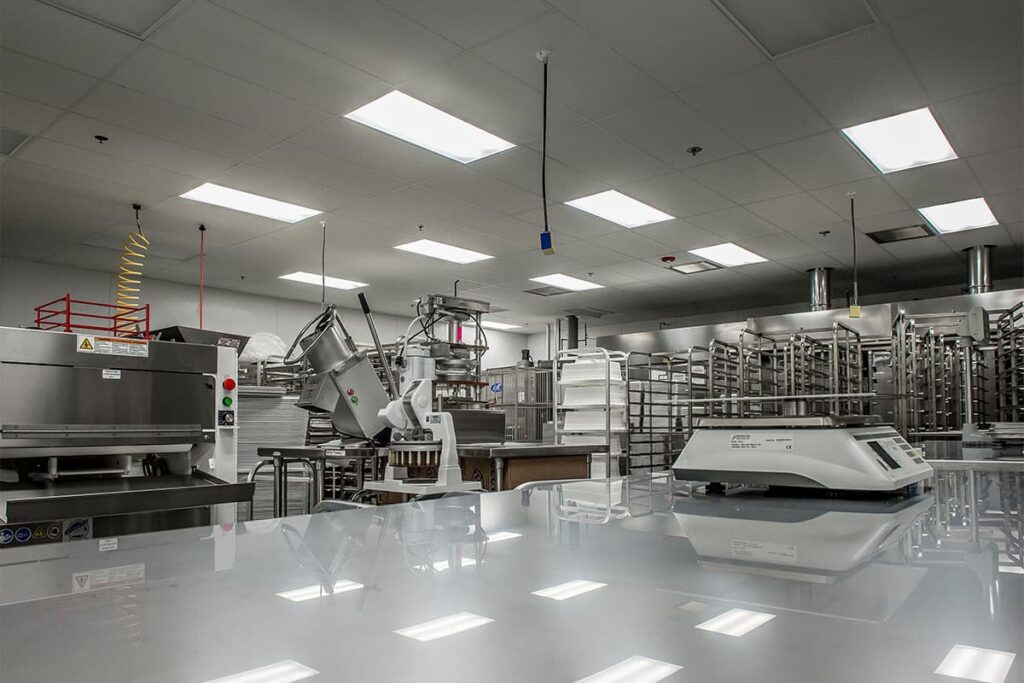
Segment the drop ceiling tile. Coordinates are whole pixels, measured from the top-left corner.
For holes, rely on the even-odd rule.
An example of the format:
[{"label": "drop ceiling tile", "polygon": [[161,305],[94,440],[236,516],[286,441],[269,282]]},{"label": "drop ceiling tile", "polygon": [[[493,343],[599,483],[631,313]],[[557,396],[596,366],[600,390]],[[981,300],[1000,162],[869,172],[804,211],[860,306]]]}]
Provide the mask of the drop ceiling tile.
[{"label": "drop ceiling tile", "polygon": [[720,80],[681,92],[683,99],[741,143],[752,149],[762,148],[824,131],[830,126],[812,109],[773,65],[767,64],[741,72]]},{"label": "drop ceiling tile", "polygon": [[995,216],[1001,223],[1005,224],[1017,222],[1024,220],[1024,192],[1019,190],[987,195],[986,198]]},{"label": "drop ceiling tile", "polygon": [[539,49],[553,50],[549,70],[549,85],[552,99],[567,104],[592,120],[610,115],[644,101],[653,100],[667,94],[664,88],[616,52],[585,31],[560,12],[551,11],[495,39],[476,46],[473,52],[537,89],[542,86],[542,67],[534,55]]},{"label": "drop ceiling tile", "polygon": [[91,118],[112,123],[139,132],[238,161],[243,161],[276,143],[274,138],[219,118],[195,111],[152,96],[105,82],[99,85],[75,106],[75,111]]},{"label": "drop ceiling tile", "polygon": [[[813,251],[802,255],[798,255],[786,256],[777,260],[779,265],[790,269],[798,273],[807,271],[814,268],[820,267],[835,268],[839,266],[839,263],[826,254],[819,251]],[[833,283],[835,283],[836,275],[837,274],[833,273]]]},{"label": "drop ceiling tile", "polygon": [[382,0],[387,5],[463,47],[468,48],[507,32],[549,9],[548,5],[540,0],[523,0],[512,3],[500,0]]},{"label": "drop ceiling tile", "polygon": [[[126,210],[135,202],[141,203],[144,207],[151,206],[166,198],[169,193],[119,182],[106,175],[96,176],[22,159],[19,152],[19,157],[10,159],[0,167],[0,179],[6,182],[13,178],[38,185],[50,194],[49,202],[53,203],[55,197],[67,195],[85,195],[90,198],[123,206]],[[53,156],[60,158],[60,154],[53,155],[52,146],[58,144],[44,141],[49,147],[44,155],[49,162]]]},{"label": "drop ceiling tile", "polygon": [[[298,179],[292,176],[282,175],[254,165],[241,164],[211,178],[212,182],[236,189],[327,212],[355,203],[361,199],[358,194]],[[318,216],[315,220],[322,220],[323,216]]]},{"label": "drop ceiling tile", "polygon": [[665,245],[649,238],[631,231],[623,231],[613,234],[595,238],[589,240],[593,245],[629,256],[640,258],[664,254]]},{"label": "drop ceiling tile", "polygon": [[[592,240],[568,240],[557,245],[557,252],[589,267],[605,266],[623,261],[623,253],[594,244]],[[533,248],[539,248],[538,244]]]},{"label": "drop ceiling tile", "polygon": [[[223,171],[235,164],[232,160],[189,147],[69,112],[48,129],[44,135],[48,139],[79,147],[145,165],[172,171],[196,178],[203,178]],[[93,140],[96,134],[106,135],[110,140],[101,144]]]},{"label": "drop ceiling tile", "polygon": [[752,154],[744,154],[689,169],[684,173],[722,196],[742,204],[768,199],[798,192],[800,188]]},{"label": "drop ceiling tile", "polygon": [[438,236],[454,230],[457,226],[449,222],[379,201],[377,197],[372,200],[360,201],[331,213],[347,223],[362,223],[368,226],[378,226],[388,228],[409,237],[409,241],[422,238],[436,239]]},{"label": "drop ceiling tile", "polygon": [[933,100],[942,100],[1022,79],[1022,59],[1021,3],[1017,0],[991,0],[983,3],[946,3],[931,10],[892,22],[891,28],[923,84]]},{"label": "drop ceiling tile", "polygon": [[604,273],[618,273],[634,280],[649,282],[658,282],[667,279],[676,281],[676,272],[661,265],[657,265],[644,260],[633,260],[629,261],[621,261],[606,268]]},{"label": "drop ceiling tile", "polygon": [[274,0],[217,0],[220,4],[244,16],[259,22],[281,33],[386,81],[395,84],[434,64],[439,63],[459,53],[459,47],[426,27],[382,4],[368,0],[324,1],[283,4]]},{"label": "drop ceiling tile", "polygon": [[659,160],[597,125],[587,125],[548,139],[548,154],[572,168],[580,171],[612,186],[616,186],[668,173],[672,169]]},{"label": "drop ceiling tile", "polygon": [[[152,230],[144,220],[143,225],[146,236],[151,240],[147,255],[153,255],[167,261],[184,261],[199,255],[199,239],[195,230],[175,232]],[[83,244],[109,249],[120,249],[128,234],[136,229],[134,223],[125,222],[117,225],[110,233],[94,234],[83,240]],[[155,273],[157,268],[150,269],[151,264],[147,261],[144,270],[145,274]]]},{"label": "drop ceiling tile", "polygon": [[67,107],[80,98],[96,83],[95,79],[75,71],[64,68],[3,48],[0,52],[0,87],[3,91],[29,100],[62,108]]},{"label": "drop ceiling tile", "polygon": [[[608,287],[618,287],[641,282],[640,278],[610,266],[600,266],[596,267],[589,267],[566,274],[586,280],[590,280]],[[600,300],[606,303],[611,292],[603,291]],[[627,267],[632,264],[643,264],[643,262],[638,261],[620,264]],[[578,306],[579,302],[575,301],[566,305]],[[618,254],[620,263],[623,255]]]},{"label": "drop ceiling tile", "polygon": [[[129,204],[119,204],[85,195],[66,191],[62,187],[55,192],[55,186],[44,182],[40,182],[38,178],[20,179],[16,173],[2,173],[3,190],[0,194],[0,218],[6,218],[2,213],[20,209],[28,213],[32,213],[47,209],[66,211],[71,216],[93,219],[99,219],[108,224],[121,220],[128,220],[133,214]],[[11,167],[27,163],[16,159]]]},{"label": "drop ceiling tile", "polygon": [[537,250],[517,253],[498,257],[489,263],[489,267],[504,276],[500,284],[521,291],[542,287],[540,283],[532,282],[528,278],[558,273],[565,273],[574,272],[586,269],[586,265],[568,257],[559,254],[547,255]]},{"label": "drop ceiling tile", "polygon": [[911,206],[917,208],[977,197],[981,194],[981,188],[969,165],[964,160],[953,160],[946,162],[920,167],[886,175],[885,179]]},{"label": "drop ceiling tile", "polygon": [[710,190],[681,173],[677,172],[619,187],[620,191],[631,197],[635,198],[675,217],[685,217],[722,209],[732,206],[733,202]]},{"label": "drop ceiling tile", "polygon": [[377,198],[378,202],[391,205],[415,213],[436,218],[458,226],[468,226],[498,216],[498,213],[477,205],[465,202],[456,198],[437,192],[425,187],[410,185],[385,194]]},{"label": "drop ceiling tile", "polygon": [[[451,60],[417,75],[399,85],[400,90],[502,138],[520,144],[526,144],[540,139],[542,100],[540,92],[477,55],[467,52]],[[560,131],[588,123],[587,119],[556,100],[551,100],[548,107],[548,123],[549,139],[558,135]]]},{"label": "drop ceiling tile", "polygon": [[[537,226],[510,216],[502,216],[470,225],[472,230],[500,238],[524,247],[539,249],[539,232]],[[561,252],[561,243],[559,247]]]},{"label": "drop ceiling tile", "polygon": [[[472,163],[473,169],[511,184],[539,196],[541,192],[540,172],[541,168],[541,156],[536,150],[526,147],[518,147],[507,151]],[[609,189],[607,184],[569,167],[549,157],[546,168],[549,201],[559,202],[600,192]]]},{"label": "drop ceiling tile", "polygon": [[840,133],[828,132],[760,150],[756,154],[773,167],[804,189],[815,189],[875,176],[876,172]]},{"label": "drop ceiling tile", "polygon": [[761,283],[770,283],[773,288],[791,287],[798,284],[803,288],[807,276],[781,264],[768,262],[742,266],[742,274]]},{"label": "drop ceiling tile", "polygon": [[540,197],[507,183],[464,166],[465,167],[448,169],[437,173],[421,183],[423,186],[466,201],[472,202],[504,214],[515,214],[539,206],[541,201]]},{"label": "drop ceiling tile", "polygon": [[900,261],[909,265],[913,265],[924,260],[938,257],[947,258],[955,254],[948,244],[938,237],[929,237],[920,239],[889,243],[881,245],[882,249]]},{"label": "drop ceiling tile", "polygon": [[811,229],[833,222],[841,219],[836,213],[824,206],[809,194],[801,193],[747,205],[747,209],[764,219],[787,231]]},{"label": "drop ceiling tile", "polygon": [[[619,232],[625,229],[618,225],[561,203],[552,205],[549,201],[549,225],[554,237],[556,251],[562,235],[575,239],[587,239]],[[515,215],[519,219],[529,222],[541,229],[544,225],[542,211],[540,207]]]},{"label": "drop ceiling tile", "polygon": [[873,0],[873,5],[878,8],[885,19],[891,21],[923,11],[933,8],[950,0]]},{"label": "drop ceiling tile", "polygon": [[774,234],[769,236],[756,237],[740,240],[739,245],[771,261],[789,257],[802,256],[817,253],[819,249],[798,238],[787,234]]},{"label": "drop ceiling tile", "polygon": [[101,78],[108,73],[138,45],[138,41],[121,33],[34,0],[6,0],[3,5],[3,20],[0,26],[0,42],[7,48],[61,66]]},{"label": "drop ceiling tile", "polygon": [[1024,186],[1024,148],[1016,148],[972,157],[966,160],[986,193],[996,193],[1013,190]]},{"label": "drop ceiling tile", "polygon": [[849,217],[850,205],[849,192],[857,192],[855,199],[857,217],[896,212],[910,208],[904,200],[898,196],[881,177],[848,183],[810,192],[815,198],[840,216]]},{"label": "drop ceiling tile", "polygon": [[657,0],[645,2],[640,12],[635,5],[614,0],[553,0],[553,4],[581,24],[584,28],[672,90],[677,90],[722,77],[727,74],[762,63],[767,59],[754,44],[722,13],[711,3],[695,0]]},{"label": "drop ceiling tile", "polygon": [[[722,241],[721,236],[707,231],[687,221],[677,219],[674,220],[633,229],[633,232],[657,241],[665,245],[664,255],[673,254],[673,250],[695,248]],[[687,262],[690,255],[675,253],[680,262]]]},{"label": "drop ceiling tile", "polygon": [[161,49],[144,45],[134,52],[109,78],[112,82],[125,86],[278,138],[288,138],[329,117],[328,113]]},{"label": "drop ceiling tile", "polygon": [[337,157],[326,154],[292,143],[283,143],[252,159],[250,164],[286,175],[368,197],[375,196],[406,185],[406,181],[384,174],[378,173],[366,167],[345,161]]},{"label": "drop ceiling tile", "polygon": [[391,90],[388,83],[283,35],[279,32],[206,0],[189,4],[159,28],[146,42],[312,106],[334,113],[346,113]]},{"label": "drop ceiling tile", "polygon": [[177,173],[114,157],[95,150],[89,150],[41,138],[34,138],[18,151],[18,157],[27,161],[45,165],[75,173],[151,190],[167,195],[178,194],[198,184],[198,179]]},{"label": "drop ceiling tile", "polygon": [[266,235],[281,229],[284,224],[278,221],[177,197],[172,197],[144,211],[144,219],[157,230],[167,231],[177,235],[193,234],[199,224],[205,224],[207,228],[205,237],[208,247],[212,244],[226,247],[246,242],[252,239]]},{"label": "drop ceiling tile", "polygon": [[295,143],[322,153],[333,155],[351,163],[368,166],[378,172],[411,182],[422,180],[441,169],[459,167],[460,163],[342,117],[330,119],[310,128],[291,140]]},{"label": "drop ceiling tile", "polygon": [[[92,270],[111,272],[116,271],[120,258],[119,250],[107,249],[81,244],[76,244],[65,250],[60,251],[44,260],[48,263],[71,266]],[[152,265],[155,269],[175,265],[175,261],[167,261],[154,257],[148,257],[147,266]],[[145,284],[142,289],[145,291]]]},{"label": "drop ceiling tile", "polygon": [[[506,239],[470,229],[457,229],[442,236],[439,240],[445,243],[479,252],[492,256],[499,256],[526,252],[529,248]],[[471,264],[485,269],[488,265],[487,260]],[[452,264],[456,271],[460,271],[462,267],[460,264]],[[423,261],[428,264],[431,261]]]},{"label": "drop ceiling tile", "polygon": [[[678,169],[686,168],[742,153],[745,148],[734,140],[675,95],[670,95],[657,101],[642,104],[601,121],[601,126],[617,134],[629,142]],[[687,151],[695,145],[703,150],[696,155]]]},{"label": "drop ceiling tile", "polygon": [[0,112],[2,112],[2,124],[4,128],[8,128],[30,134],[37,133],[57,118],[61,113],[60,109],[19,97],[15,95],[4,92],[0,94]]},{"label": "drop ceiling tile", "polygon": [[907,62],[886,30],[877,25],[779,58],[776,62],[779,68],[823,115],[836,127],[845,127],[913,110],[928,105],[928,99],[915,78]]},{"label": "drop ceiling tile", "polygon": [[1018,82],[941,103],[936,107],[940,123],[947,134],[954,149],[962,158],[1007,148],[1022,146],[1024,125],[1024,87]]},{"label": "drop ceiling tile", "polygon": [[690,218],[689,221],[713,233],[709,236],[710,242],[699,246],[709,246],[725,241],[734,241],[752,238],[781,232],[778,227],[771,224],[742,207],[735,207]]}]

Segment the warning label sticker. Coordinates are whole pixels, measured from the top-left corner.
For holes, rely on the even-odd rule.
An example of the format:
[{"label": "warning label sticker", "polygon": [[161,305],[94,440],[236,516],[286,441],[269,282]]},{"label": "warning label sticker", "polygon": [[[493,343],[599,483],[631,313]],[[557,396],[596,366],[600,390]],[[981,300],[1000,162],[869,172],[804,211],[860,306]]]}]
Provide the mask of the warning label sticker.
[{"label": "warning label sticker", "polygon": [[731,552],[734,557],[742,559],[794,563],[798,562],[797,544],[779,543],[769,543],[757,541],[734,539],[731,542]]},{"label": "warning label sticker", "polygon": [[80,353],[91,353],[95,354],[140,357],[149,357],[149,346],[148,341],[139,339],[131,339],[85,335],[77,335],[77,345],[76,350]]},{"label": "warning label sticker", "polygon": [[755,450],[788,451],[793,450],[793,434],[780,432],[746,432],[742,433],[732,433],[730,440],[730,450]]},{"label": "warning label sticker", "polygon": [[71,583],[72,593],[84,592],[103,588],[141,583],[145,580],[145,563],[129,565],[74,573],[71,576]]}]

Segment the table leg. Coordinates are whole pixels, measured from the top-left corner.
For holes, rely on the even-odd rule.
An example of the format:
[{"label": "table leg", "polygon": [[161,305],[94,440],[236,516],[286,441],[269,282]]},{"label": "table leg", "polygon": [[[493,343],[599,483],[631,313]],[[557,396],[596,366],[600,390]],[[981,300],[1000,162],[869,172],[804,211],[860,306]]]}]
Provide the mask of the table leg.
[{"label": "table leg", "polygon": [[274,479],[273,477],[273,517],[278,518],[283,516],[282,512],[286,497],[286,489],[283,485],[284,481],[283,471],[283,458],[276,454],[273,458]]}]

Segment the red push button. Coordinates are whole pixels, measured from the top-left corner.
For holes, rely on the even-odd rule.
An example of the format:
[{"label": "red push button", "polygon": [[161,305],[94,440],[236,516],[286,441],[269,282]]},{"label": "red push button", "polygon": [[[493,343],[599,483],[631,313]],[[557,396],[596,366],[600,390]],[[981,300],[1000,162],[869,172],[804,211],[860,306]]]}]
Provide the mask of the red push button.
[{"label": "red push button", "polygon": [[227,378],[223,380],[222,386],[225,390],[230,391],[235,389],[236,385],[236,381],[232,378]]}]

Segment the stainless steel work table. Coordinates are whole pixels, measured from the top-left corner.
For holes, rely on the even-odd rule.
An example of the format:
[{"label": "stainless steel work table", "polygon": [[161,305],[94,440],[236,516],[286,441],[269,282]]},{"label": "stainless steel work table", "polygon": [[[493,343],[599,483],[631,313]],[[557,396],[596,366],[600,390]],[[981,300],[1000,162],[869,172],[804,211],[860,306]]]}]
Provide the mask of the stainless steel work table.
[{"label": "stainless steel work table", "polygon": [[545,458],[575,456],[586,456],[588,474],[590,469],[590,458],[591,454],[607,452],[607,445],[572,445],[506,442],[491,444],[467,444],[458,446],[459,458],[484,458],[494,461],[496,490],[501,491],[503,487],[505,465],[508,460],[520,458]]},{"label": "stainless steel work table", "polygon": [[[117,550],[97,552],[97,540],[66,543],[64,556],[51,561],[0,566],[0,680],[7,682],[208,681],[270,665],[320,672],[309,681],[577,681],[636,655],[682,667],[663,680],[700,682],[833,683],[955,681],[933,673],[957,644],[1020,654],[1024,640],[1024,575],[999,571],[1001,539],[990,529],[981,545],[964,538],[957,517],[940,527],[932,496],[895,501],[794,500],[761,496],[676,497],[645,479],[627,482],[587,481],[553,488],[466,496],[424,502],[120,538]],[[395,632],[457,613],[471,613],[494,621],[425,643]],[[763,614],[771,619],[738,637],[697,627],[735,608]],[[598,589],[559,601],[532,592],[579,579],[601,583]],[[608,524],[589,523],[607,491],[612,493]],[[1024,662],[1018,655],[1005,681],[1024,681]],[[336,585],[337,594],[319,597],[319,585]],[[745,624],[743,613],[733,613],[732,628]]]}]

